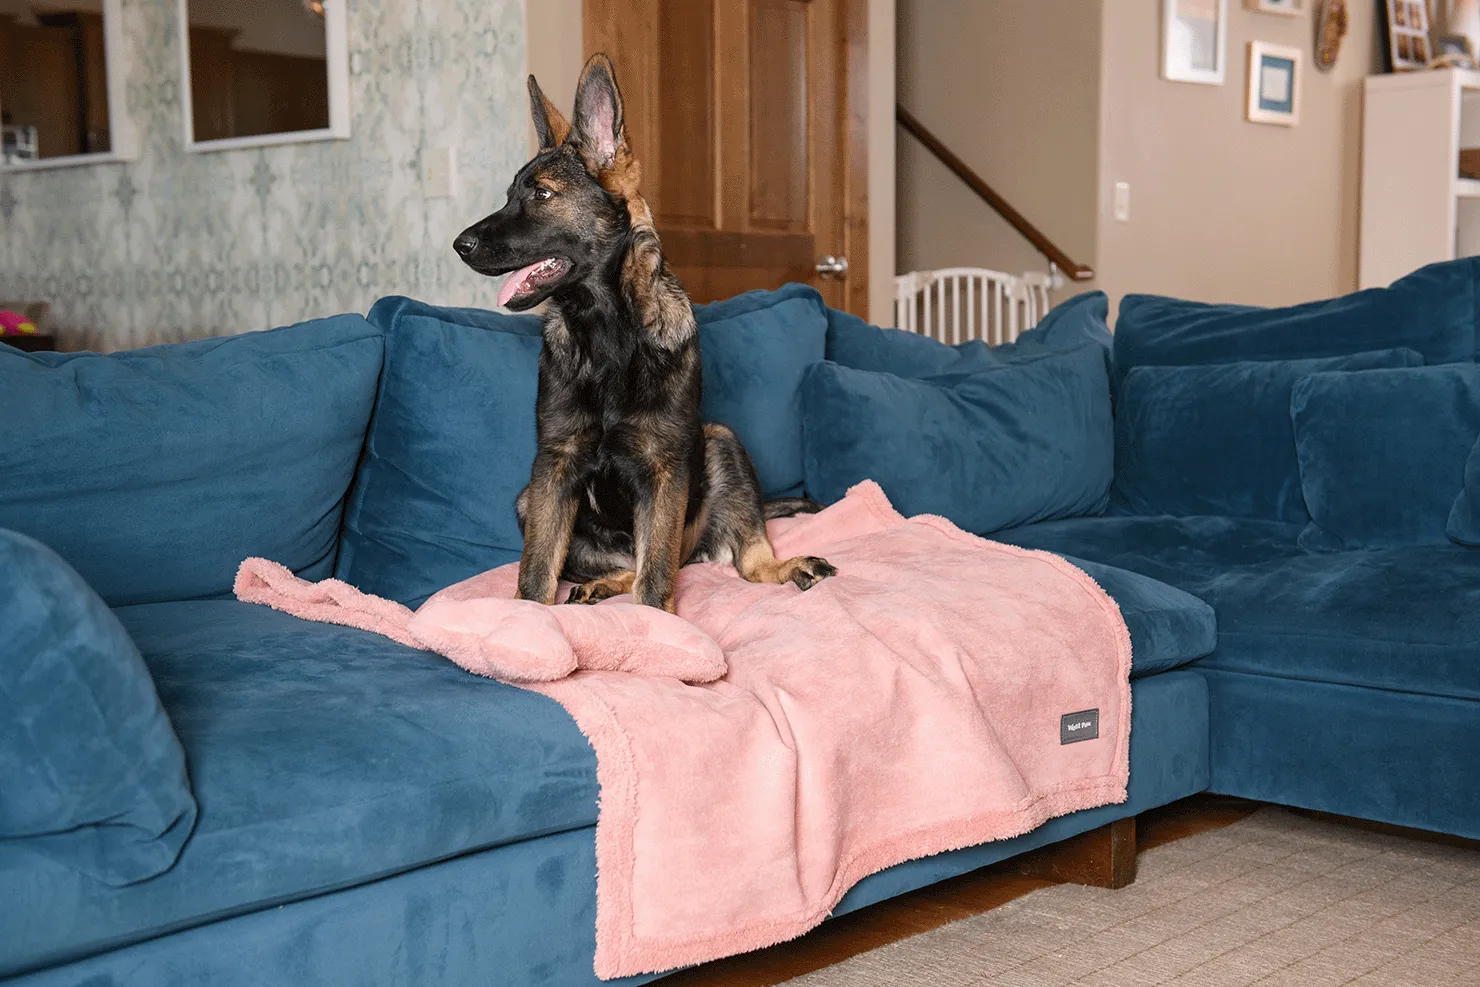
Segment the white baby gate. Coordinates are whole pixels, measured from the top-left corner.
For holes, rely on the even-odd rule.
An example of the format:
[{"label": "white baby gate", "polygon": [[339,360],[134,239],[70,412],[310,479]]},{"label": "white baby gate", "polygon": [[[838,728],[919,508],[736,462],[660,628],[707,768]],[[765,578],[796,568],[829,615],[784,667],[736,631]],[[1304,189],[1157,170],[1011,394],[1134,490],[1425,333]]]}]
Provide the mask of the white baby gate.
[{"label": "white baby gate", "polygon": [[1035,326],[1049,308],[1048,292],[1056,286],[1056,276],[1030,272],[1017,276],[980,268],[961,267],[908,273],[896,277],[895,326],[952,344],[979,339],[992,346],[1014,341],[1020,333]]}]

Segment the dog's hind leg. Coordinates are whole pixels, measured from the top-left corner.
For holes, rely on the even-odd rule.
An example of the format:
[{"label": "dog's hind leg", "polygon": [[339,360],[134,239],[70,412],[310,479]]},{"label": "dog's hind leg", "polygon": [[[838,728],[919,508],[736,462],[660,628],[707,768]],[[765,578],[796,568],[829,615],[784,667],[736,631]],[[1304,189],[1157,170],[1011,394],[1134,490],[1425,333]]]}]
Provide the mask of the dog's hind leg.
[{"label": "dog's hind leg", "polygon": [[743,579],[753,582],[778,583],[791,582],[805,591],[823,579],[836,574],[836,569],[824,559],[812,556],[799,556],[784,560],[776,559],[772,546],[763,531],[741,549],[735,566]]},{"label": "dog's hind leg", "polygon": [[572,604],[593,604],[614,596],[632,592],[636,576],[634,569],[635,562],[629,545],[625,548],[602,543],[581,531],[579,526],[571,541],[562,577],[577,584],[564,602]]},{"label": "dog's hind leg", "polygon": [[786,497],[764,502],[763,511],[765,520],[769,520],[792,517],[804,514],[812,514],[820,512],[823,508],[822,504],[805,497]]},{"label": "dog's hind leg", "polygon": [[574,587],[566,601],[567,604],[594,604],[615,596],[633,592],[633,587],[636,580],[636,574],[631,568],[614,572],[608,575],[584,582]]},{"label": "dog's hind leg", "polygon": [[[737,436],[727,426],[711,423],[704,425],[705,447],[706,497],[699,516],[704,528],[694,539],[693,559],[732,562],[743,579],[753,582],[792,583],[805,590],[837,571],[826,560],[809,555],[778,561],[765,529],[768,512],[762,501],[755,469]],[[800,514],[809,502],[797,499],[785,507]]]}]

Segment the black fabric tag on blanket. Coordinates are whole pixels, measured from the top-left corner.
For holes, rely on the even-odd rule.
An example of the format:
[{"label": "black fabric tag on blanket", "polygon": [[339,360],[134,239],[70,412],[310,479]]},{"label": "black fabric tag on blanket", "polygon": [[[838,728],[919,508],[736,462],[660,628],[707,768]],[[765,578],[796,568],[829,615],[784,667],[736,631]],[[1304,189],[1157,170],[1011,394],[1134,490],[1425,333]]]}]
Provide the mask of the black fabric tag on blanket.
[{"label": "black fabric tag on blanket", "polygon": [[1098,739],[1099,711],[1097,708],[1089,710],[1066,714],[1061,717],[1060,731],[1061,745],[1090,740]]}]

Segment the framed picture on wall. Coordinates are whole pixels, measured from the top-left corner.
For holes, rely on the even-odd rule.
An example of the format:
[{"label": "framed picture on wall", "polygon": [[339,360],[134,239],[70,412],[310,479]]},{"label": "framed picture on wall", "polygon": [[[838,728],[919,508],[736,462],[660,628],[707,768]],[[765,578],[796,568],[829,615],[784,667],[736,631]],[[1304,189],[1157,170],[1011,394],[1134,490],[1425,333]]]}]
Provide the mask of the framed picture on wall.
[{"label": "framed picture on wall", "polygon": [[1382,0],[1386,15],[1382,21],[1388,71],[1409,71],[1427,69],[1432,56],[1429,33],[1429,14],[1427,0]]},{"label": "framed picture on wall", "polygon": [[1304,53],[1299,49],[1258,41],[1250,42],[1247,88],[1247,119],[1252,122],[1290,126],[1298,125]]},{"label": "framed picture on wall", "polygon": [[1303,0],[1244,0],[1244,5],[1247,9],[1259,12],[1285,15],[1290,16],[1298,16],[1304,11]]},{"label": "framed picture on wall", "polygon": [[1220,85],[1224,82],[1226,67],[1228,0],[1163,0],[1162,77],[1170,81]]}]

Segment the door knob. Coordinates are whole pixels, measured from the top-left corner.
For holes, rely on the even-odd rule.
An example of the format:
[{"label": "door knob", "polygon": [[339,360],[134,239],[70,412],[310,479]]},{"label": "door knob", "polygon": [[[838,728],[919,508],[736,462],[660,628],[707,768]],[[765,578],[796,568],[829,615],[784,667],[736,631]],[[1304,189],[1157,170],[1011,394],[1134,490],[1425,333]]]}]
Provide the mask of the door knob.
[{"label": "door knob", "polygon": [[833,277],[842,278],[846,277],[848,269],[848,260],[843,256],[826,255],[820,259],[815,268],[818,274],[825,278]]}]

